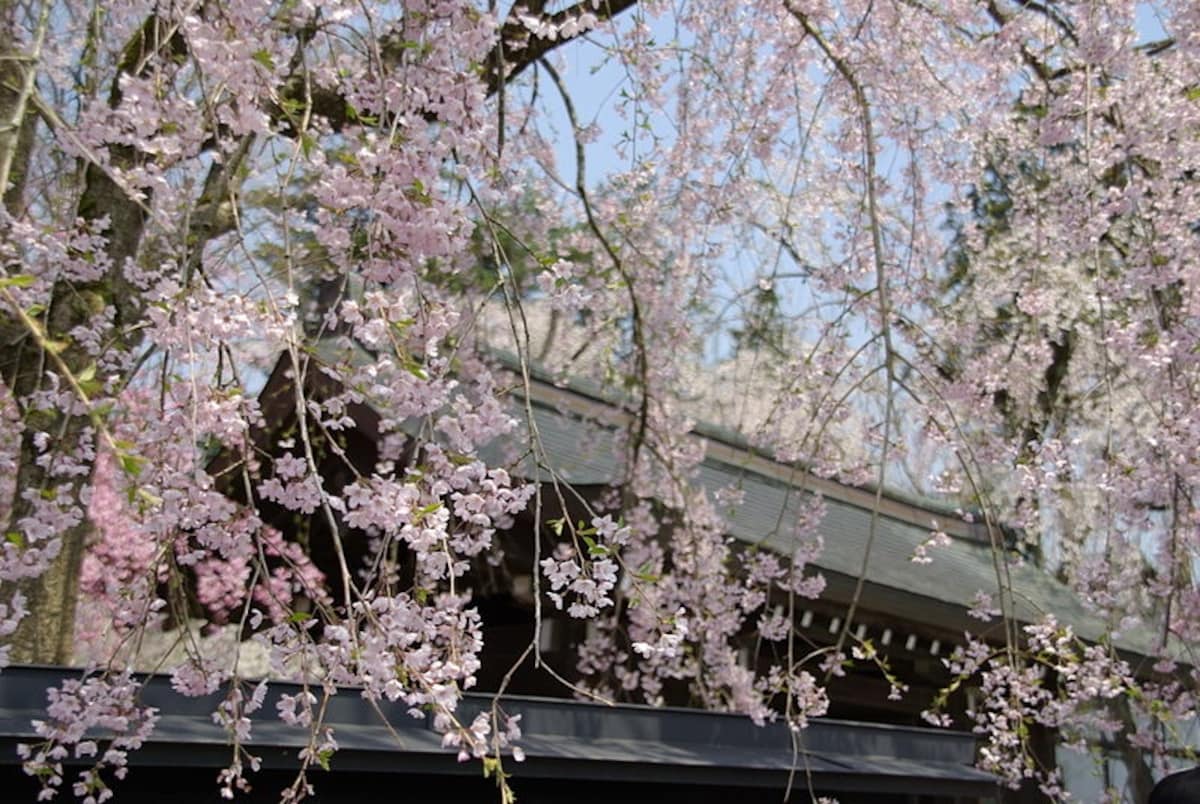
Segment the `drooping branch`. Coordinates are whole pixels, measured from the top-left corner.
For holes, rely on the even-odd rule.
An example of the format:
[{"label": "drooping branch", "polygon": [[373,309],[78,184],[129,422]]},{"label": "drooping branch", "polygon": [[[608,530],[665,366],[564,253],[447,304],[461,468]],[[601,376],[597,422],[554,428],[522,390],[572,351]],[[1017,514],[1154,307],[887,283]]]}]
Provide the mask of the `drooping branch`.
[{"label": "drooping branch", "polygon": [[879,513],[890,446],[896,376],[896,351],[892,337],[891,321],[893,317],[888,278],[883,256],[883,237],[877,190],[876,141],[871,105],[864,86],[847,60],[836,53],[822,33],[806,14],[789,1],[784,6],[815,42],[851,90],[863,133],[863,162],[866,203],[876,281],[876,296],[886,378],[885,407],[880,464],[868,535],[854,593],[835,647],[835,655],[842,653],[862,596],[872,549],[879,527]]}]

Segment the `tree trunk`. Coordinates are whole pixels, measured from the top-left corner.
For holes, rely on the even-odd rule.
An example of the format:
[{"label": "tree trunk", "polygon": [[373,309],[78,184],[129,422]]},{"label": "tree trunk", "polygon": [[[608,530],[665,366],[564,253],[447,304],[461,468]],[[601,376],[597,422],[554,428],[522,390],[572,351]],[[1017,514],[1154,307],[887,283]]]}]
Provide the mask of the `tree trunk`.
[{"label": "tree trunk", "polygon": [[[0,601],[10,602],[17,593],[24,595],[29,613],[21,622],[10,643],[10,660],[21,663],[69,664],[73,650],[73,632],[82,558],[90,529],[83,492],[90,483],[92,461],[85,460],[86,473],[69,480],[56,479],[36,439],[46,433],[54,449],[64,454],[76,452],[93,423],[89,415],[74,415],[58,410],[34,409],[27,403],[32,394],[47,387],[50,371],[62,378],[64,370],[77,377],[92,363],[93,356],[70,339],[73,329],[87,324],[105,309],[116,308],[115,336],[127,349],[129,326],[137,317],[137,300],[124,278],[125,263],[136,256],[146,226],[145,204],[129,197],[112,178],[109,171],[89,162],[85,172],[85,185],[77,206],[77,215],[85,224],[109,216],[105,252],[111,266],[101,281],[85,283],[55,282],[49,306],[40,319],[45,341],[65,344],[57,362],[48,358],[35,334],[10,310],[0,326],[6,342],[0,356],[0,375],[21,410],[23,428],[17,475],[7,532],[24,542],[22,521],[35,514],[40,505],[55,504],[75,515],[75,523],[60,531],[61,545],[49,568],[38,577],[0,585]],[[144,71],[163,47],[178,47],[180,43],[162,38],[159,21],[152,15],[124,50],[120,72],[129,72],[139,65]],[[16,164],[14,157],[19,153],[19,132],[32,114],[24,97],[13,100],[10,92],[7,109],[0,106],[0,119],[17,120],[18,102],[22,117],[0,142],[2,165]],[[129,147],[110,148],[110,165],[118,170],[134,168],[141,156]],[[119,78],[114,80],[109,102],[115,107],[120,101]],[[29,60],[9,63],[22,72],[36,68]]]},{"label": "tree trunk", "polygon": [[47,20],[44,13],[27,52],[15,47],[22,39],[17,35],[16,4],[11,0],[0,0],[0,189],[6,209],[11,214],[17,214],[21,206],[37,117],[30,113],[30,96],[34,90],[33,75],[45,32]]}]

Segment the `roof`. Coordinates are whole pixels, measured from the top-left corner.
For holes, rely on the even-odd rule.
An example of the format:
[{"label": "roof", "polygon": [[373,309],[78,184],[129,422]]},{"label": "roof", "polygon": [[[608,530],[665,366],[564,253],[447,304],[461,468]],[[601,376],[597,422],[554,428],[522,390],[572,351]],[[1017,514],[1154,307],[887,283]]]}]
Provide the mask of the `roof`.
[{"label": "roof", "polygon": [[[788,729],[779,723],[758,728],[743,715],[638,706],[616,706],[512,696],[501,701],[505,713],[519,716],[526,762],[514,769],[516,784],[527,779],[569,779],[616,782],[783,788],[792,769],[811,775],[815,791],[914,792],[930,795],[989,795],[995,792],[995,777],[973,768],[974,738],[966,733],[818,719],[801,732],[803,750],[794,755]],[[325,724],[333,727],[339,749],[331,765],[336,770],[445,775],[478,774],[478,764],[459,765],[425,718],[413,719],[402,704],[379,703],[379,713],[352,688],[342,688],[329,702]],[[131,765],[178,765],[224,767],[230,758],[227,733],[211,719],[222,694],[187,699],[172,691],[167,676],[148,676],[142,701],[161,710],[156,730],[143,748],[129,755]],[[11,667],[0,676],[0,765],[17,763],[14,744],[35,739],[29,721],[45,717],[46,690],[74,673],[60,668]],[[275,714],[280,695],[298,693],[298,684],[271,682],[264,706],[254,716],[249,751],[262,757],[264,769],[297,767],[297,752],[309,742],[306,729],[284,725]],[[468,721],[492,704],[493,696],[468,694],[460,705],[459,718]]]},{"label": "roof", "polygon": [[[868,552],[865,599],[877,608],[915,621],[936,622],[953,631],[980,631],[980,623],[966,616],[980,590],[998,596],[998,590],[1011,584],[1017,620],[1034,622],[1050,612],[1084,639],[1100,642],[1113,630],[1087,610],[1071,589],[1044,570],[994,547],[985,527],[940,504],[867,488],[844,485],[754,451],[744,440],[701,424],[692,433],[705,444],[705,457],[695,480],[711,495],[723,488],[735,487],[745,495],[741,504],[725,512],[730,535],[742,542],[790,554],[795,548],[789,529],[812,494],[821,494],[826,512],[818,528],[825,547],[813,565],[827,574],[830,594],[851,592]],[[553,383],[534,372],[529,394],[534,423],[548,462],[562,480],[577,484],[607,484],[621,481],[619,429],[630,416],[594,389]],[[1128,631],[1115,640],[1119,648],[1143,655],[1155,654],[1154,636],[1144,631]],[[949,534],[949,545],[930,548],[931,563],[917,563],[911,559],[936,529]],[[529,479],[550,479],[548,474],[528,457],[517,472]],[[493,445],[484,458],[500,461],[504,455],[500,445]],[[879,502],[874,541],[870,540],[872,512]]]},{"label": "roof", "polygon": [[[726,514],[730,535],[747,545],[764,546],[788,555],[794,548],[788,527],[811,495],[820,493],[827,511],[818,528],[825,547],[813,564],[827,576],[827,600],[848,600],[861,573],[866,581],[861,602],[870,608],[917,623],[935,624],[949,633],[985,630],[967,614],[980,590],[1000,598],[999,590],[1011,588],[1017,620],[1033,623],[1050,612],[1082,638],[1095,642],[1108,638],[1113,629],[1087,610],[1071,589],[1045,571],[993,545],[987,527],[942,503],[875,488],[848,486],[758,452],[742,436],[701,423],[693,429],[693,436],[704,443],[705,456],[696,479],[709,495],[732,485],[744,492],[744,501]],[[525,409],[526,400],[545,460],[541,465],[527,454],[513,472],[528,480],[549,480],[548,464],[560,480],[577,485],[605,485],[621,481],[620,432],[632,416],[618,397],[585,379],[557,380],[528,363],[522,368],[529,372],[528,401],[519,389],[512,402],[522,433],[481,450],[482,458],[495,465],[508,465],[529,440]],[[369,359],[358,343],[331,336],[319,344],[318,355],[329,361]],[[1156,654],[1155,636],[1145,630],[1126,631],[1113,641],[1119,649],[1145,657]],[[912,561],[914,555],[935,529],[951,537],[948,545],[932,548],[928,565]],[[262,394],[278,393],[288,374],[279,364]],[[510,370],[523,370],[515,356],[497,351],[496,358]],[[875,535],[871,540],[871,521],[877,508]]]}]

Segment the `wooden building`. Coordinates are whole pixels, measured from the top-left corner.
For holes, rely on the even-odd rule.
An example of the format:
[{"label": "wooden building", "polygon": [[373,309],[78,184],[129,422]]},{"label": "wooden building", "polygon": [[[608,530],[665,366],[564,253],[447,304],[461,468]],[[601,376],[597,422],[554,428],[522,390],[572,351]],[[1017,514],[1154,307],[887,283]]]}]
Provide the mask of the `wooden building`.
[{"label": "wooden building", "polygon": [[[829,686],[830,717],[813,720],[795,744],[783,725],[754,726],[746,717],[675,708],[608,707],[565,700],[570,692],[528,661],[509,679],[504,710],[523,715],[525,763],[512,769],[522,803],[630,800],[779,802],[790,786],[794,801],[825,794],[850,802],[975,802],[1001,797],[991,777],[972,768],[976,743],[970,734],[922,728],[920,714],[949,678],[942,661],[969,632],[1000,641],[1002,631],[967,616],[977,590],[998,589],[993,545],[985,530],[947,509],[889,494],[842,485],[757,453],[735,435],[701,425],[694,432],[706,453],[696,481],[708,492],[737,487],[745,498],[728,516],[729,536],[743,545],[791,554],[790,536],[777,524],[798,516],[810,494],[821,494],[826,512],[819,526],[825,549],[813,565],[827,580],[826,592],[800,609],[796,625],[811,646],[833,644],[855,592],[861,592],[851,632],[860,640],[868,639],[910,689],[900,700],[889,699],[889,684],[871,663],[858,663]],[[328,720],[341,747],[328,776],[318,776],[318,801],[381,800],[486,801],[496,794],[492,783],[479,778],[479,763],[457,764],[425,722],[385,707],[389,725],[353,689],[334,697]],[[597,499],[619,479],[618,434],[628,415],[599,389],[578,382],[566,388],[536,374],[527,399],[514,392],[513,409],[530,410],[546,460],[584,499]],[[216,701],[173,696],[165,678],[149,680],[146,700],[161,709],[161,720],[152,741],[130,759],[134,767],[118,801],[215,801],[214,773],[229,762],[224,733],[210,723]],[[503,535],[504,563],[470,580],[484,625],[483,665],[477,689],[462,705],[468,710],[483,707],[534,634],[530,571],[535,565],[533,530],[558,517],[582,515],[550,504],[538,524],[529,510]],[[16,766],[13,745],[33,737],[29,725],[63,671],[47,668],[11,668],[0,676],[0,764],[16,785],[35,791]],[[1086,639],[1103,634],[1066,587],[1033,566],[1017,563],[1007,569],[1024,620],[1052,612]],[[255,723],[252,749],[264,757],[251,800],[273,800],[290,779],[306,734],[275,721],[270,700]],[[259,449],[270,452],[297,427],[295,397],[289,361],[281,359],[259,397],[269,428],[254,435]],[[333,540],[323,517],[300,517],[267,501],[255,500],[263,519],[304,544],[314,562],[336,578]],[[379,416],[361,403],[346,411],[356,424],[331,436],[356,469],[368,473],[378,460]],[[542,656],[568,679],[575,673],[574,649],[587,625],[543,607]],[[545,482],[545,471],[521,451],[521,437],[488,447],[485,458],[529,482]],[[320,464],[326,489],[336,494],[354,475],[331,449]],[[340,390],[313,365],[304,377],[307,396],[319,400]],[[929,565],[910,560],[935,529],[949,535],[949,544],[935,548]],[[217,477],[236,474],[236,458],[218,454],[210,469]],[[347,549],[365,555],[365,538],[339,524]],[[950,712],[962,716],[971,703],[969,688],[952,698]],[[290,685],[272,682],[270,696],[280,696]],[[239,484],[228,483],[227,494],[240,499]],[[1053,762],[1052,734],[1045,745]]]}]

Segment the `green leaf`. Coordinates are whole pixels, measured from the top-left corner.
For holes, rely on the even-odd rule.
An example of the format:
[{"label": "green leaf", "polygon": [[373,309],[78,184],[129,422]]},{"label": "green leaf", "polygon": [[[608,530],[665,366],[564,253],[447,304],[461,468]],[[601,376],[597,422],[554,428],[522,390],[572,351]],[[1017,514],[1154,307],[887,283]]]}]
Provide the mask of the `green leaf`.
[{"label": "green leaf", "polygon": [[632,573],[633,577],[638,580],[647,583],[655,583],[661,580],[661,576],[653,572],[653,561],[646,560],[636,571]]},{"label": "green leaf", "polygon": [[588,554],[590,558],[601,558],[610,555],[610,551],[608,547],[599,544],[589,536],[584,534],[580,534],[588,549]]},{"label": "green leaf", "polygon": [[442,503],[439,501],[423,507],[413,512],[413,519],[415,523],[419,523],[427,516],[437,511],[442,507]]},{"label": "green leaf", "polygon": [[311,613],[302,611],[295,611],[288,616],[287,621],[292,624],[299,624],[310,620],[314,617]]},{"label": "green leaf", "polygon": [[253,60],[271,72],[275,70],[275,64],[269,51],[265,49],[256,50],[252,56]]},{"label": "green leaf", "polygon": [[5,534],[5,541],[15,546],[20,549],[24,549],[26,543],[23,534],[17,531],[10,531]]},{"label": "green leaf", "polygon": [[140,475],[145,459],[139,456],[129,453],[121,453],[119,458],[122,469],[128,476],[135,479]]},{"label": "green leaf", "polygon": [[162,498],[142,488],[138,488],[136,492],[136,497],[142,505],[138,506],[145,510],[146,506],[151,507],[155,507],[164,503]]},{"label": "green leaf", "polygon": [[19,274],[7,277],[0,277],[0,289],[11,287],[29,287],[37,280],[31,275]]},{"label": "green leaf", "polygon": [[294,98],[281,98],[280,105],[286,114],[290,117],[299,115],[304,111],[305,105],[302,101]]},{"label": "green leaf", "polygon": [[403,355],[402,365],[409,373],[421,380],[428,380],[428,375],[423,366],[417,361],[409,355]]}]

